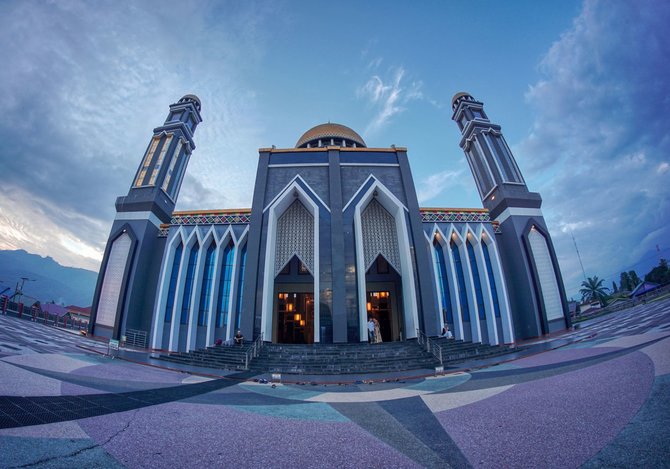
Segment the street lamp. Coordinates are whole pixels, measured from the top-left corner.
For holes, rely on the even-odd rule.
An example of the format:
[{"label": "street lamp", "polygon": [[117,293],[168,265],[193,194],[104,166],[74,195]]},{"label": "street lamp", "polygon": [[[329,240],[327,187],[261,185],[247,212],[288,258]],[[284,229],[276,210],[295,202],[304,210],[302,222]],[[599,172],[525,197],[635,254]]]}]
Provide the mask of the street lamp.
[{"label": "street lamp", "polygon": [[23,294],[23,288],[26,281],[35,281],[35,279],[31,279],[26,277],[21,277],[20,279],[21,285],[19,289],[19,283],[17,280],[17,286],[16,286],[14,298],[18,298],[18,303],[21,303],[21,297]]}]

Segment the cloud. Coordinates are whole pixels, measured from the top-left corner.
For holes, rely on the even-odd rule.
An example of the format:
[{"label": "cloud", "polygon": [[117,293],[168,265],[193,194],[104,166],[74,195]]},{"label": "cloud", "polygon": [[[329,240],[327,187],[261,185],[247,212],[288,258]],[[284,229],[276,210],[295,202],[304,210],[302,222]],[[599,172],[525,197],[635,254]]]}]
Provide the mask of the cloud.
[{"label": "cloud", "polygon": [[420,204],[424,203],[434,198],[444,191],[457,186],[462,185],[465,178],[463,177],[464,169],[456,171],[450,170],[444,171],[434,174],[423,180],[417,185],[417,197]]},{"label": "cloud", "polygon": [[[69,265],[97,268],[114,213],[114,199],[127,191],[154,129],[163,123],[170,105],[189,92],[201,96],[204,121],[195,133],[198,147],[192,156],[178,208],[220,208],[226,202],[249,206],[254,169],[240,164],[238,153],[255,154],[258,130],[254,94],[247,84],[246,74],[254,71],[262,55],[271,5],[261,7],[253,2],[236,5],[219,3],[163,1],[160,9],[150,2],[56,2],[0,2],[0,88],[0,138],[3,143],[0,152],[4,196],[0,197],[0,247],[14,247],[49,255]],[[226,183],[215,176],[226,173]]]},{"label": "cloud", "polygon": [[[588,0],[570,28],[552,45],[540,63],[541,79],[529,88],[525,98],[535,111],[535,121],[530,135],[514,148],[523,168],[529,168],[527,176],[531,190],[541,191],[549,226],[561,229],[554,236],[569,295],[575,292],[581,279],[581,272],[569,232],[573,230],[588,275],[618,279],[618,272],[624,266],[637,265],[641,276],[649,267],[638,263],[658,244],[667,247],[670,237],[670,185],[667,181],[668,159],[670,152],[670,84],[667,79],[670,68],[670,3],[647,0],[640,2]],[[540,187],[532,187],[532,181],[540,181]]]},{"label": "cloud", "polygon": [[389,71],[390,77],[386,79],[382,79],[379,75],[374,75],[368,79],[366,83],[357,90],[357,97],[367,100],[369,105],[375,110],[375,114],[366,128],[365,133],[374,133],[380,130],[390,122],[392,117],[405,111],[405,105],[411,101],[423,98],[422,89],[423,85],[421,81],[413,81],[406,85],[402,82],[406,73],[404,67],[398,67]]}]

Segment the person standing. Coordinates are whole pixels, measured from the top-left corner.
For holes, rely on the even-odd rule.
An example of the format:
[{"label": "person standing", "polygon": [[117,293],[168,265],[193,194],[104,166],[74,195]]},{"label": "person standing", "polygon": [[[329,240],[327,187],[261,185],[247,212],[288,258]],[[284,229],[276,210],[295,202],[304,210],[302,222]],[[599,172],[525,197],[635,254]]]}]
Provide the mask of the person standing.
[{"label": "person standing", "polygon": [[367,325],[369,343],[374,343],[375,341],[375,326],[374,322],[372,318],[369,318]]},{"label": "person standing", "polygon": [[383,342],[380,328],[380,324],[376,318],[373,318],[372,320],[374,324],[374,343],[381,343]]}]

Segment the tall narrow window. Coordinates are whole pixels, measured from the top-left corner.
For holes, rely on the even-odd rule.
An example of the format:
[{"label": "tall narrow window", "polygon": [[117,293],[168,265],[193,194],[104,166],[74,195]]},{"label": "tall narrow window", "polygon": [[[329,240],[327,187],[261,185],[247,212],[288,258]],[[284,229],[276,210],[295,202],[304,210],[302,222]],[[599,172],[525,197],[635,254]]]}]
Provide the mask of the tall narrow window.
[{"label": "tall narrow window", "polygon": [[435,256],[436,268],[438,276],[438,281],[440,289],[440,295],[443,311],[442,310],[443,320],[445,323],[454,321],[451,309],[451,305],[445,259],[442,246],[437,239],[434,239],[433,244],[435,252]]},{"label": "tall narrow window", "polygon": [[188,318],[191,302],[191,297],[193,288],[193,284],[195,276],[195,270],[197,261],[197,257],[199,248],[199,245],[196,241],[190,252],[183,297],[182,302],[180,324],[188,324]]},{"label": "tall narrow window", "polygon": [[172,267],[169,286],[165,312],[165,322],[171,322],[174,303],[179,270],[182,258],[183,245],[181,241],[175,251]]},{"label": "tall narrow window", "polygon": [[172,138],[173,138],[173,134],[169,134],[160,152],[156,163],[152,171],[151,176],[149,180],[148,185],[154,185],[157,177],[160,172],[166,153],[170,146]]},{"label": "tall narrow window", "polygon": [[491,262],[490,255],[488,247],[486,243],[482,241],[481,245],[482,245],[483,252],[486,265],[487,273],[493,301],[494,307],[495,317],[501,317],[499,302],[496,285]]},{"label": "tall narrow window", "polygon": [[234,253],[234,248],[231,240],[226,247],[223,254],[222,268],[218,296],[217,318],[216,327],[224,327],[227,323],[229,311],[230,290],[233,271]]},{"label": "tall narrow window", "polygon": [[480,278],[477,264],[473,247],[469,240],[465,242],[466,244],[475,290],[478,311],[478,315],[480,320],[485,320],[485,310],[482,290]]},{"label": "tall narrow window", "polygon": [[240,254],[241,256],[239,274],[238,281],[237,302],[236,319],[236,323],[235,327],[238,328],[240,327],[241,316],[242,310],[243,290],[244,286],[244,274],[246,263],[247,245],[245,244]]},{"label": "tall narrow window", "polygon": [[161,138],[161,135],[153,137],[152,141],[143,161],[141,169],[138,175],[134,185],[136,187],[142,186],[147,172],[151,165],[154,154],[159,143]]},{"label": "tall narrow window", "polygon": [[456,271],[460,303],[461,303],[461,313],[463,321],[468,321],[470,320],[465,281],[459,248],[455,242],[451,239],[450,246],[454,262],[454,267]]},{"label": "tall narrow window", "polygon": [[174,151],[166,174],[163,182],[162,189],[164,192],[168,193],[168,189],[174,170],[175,166],[180,155],[183,144],[183,140],[179,139],[176,146],[175,151]]},{"label": "tall narrow window", "polygon": [[214,241],[212,241],[206,253],[203,274],[198,316],[198,326],[207,326],[208,314],[211,302],[211,296],[213,283],[215,262],[214,263],[216,245]]}]

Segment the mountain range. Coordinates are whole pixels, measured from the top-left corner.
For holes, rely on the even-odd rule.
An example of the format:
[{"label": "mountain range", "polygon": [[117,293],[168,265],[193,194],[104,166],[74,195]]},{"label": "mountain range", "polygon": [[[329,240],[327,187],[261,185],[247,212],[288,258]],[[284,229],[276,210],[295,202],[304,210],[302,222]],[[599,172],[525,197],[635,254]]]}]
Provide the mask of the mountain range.
[{"label": "mountain range", "polygon": [[91,305],[98,273],[84,269],[62,266],[50,257],[44,257],[21,250],[0,250],[0,293],[7,288],[13,293],[18,281],[20,285],[22,276],[30,279],[24,282],[23,291],[24,295],[38,300],[43,303],[53,301],[59,304],[74,305],[85,307]]}]

